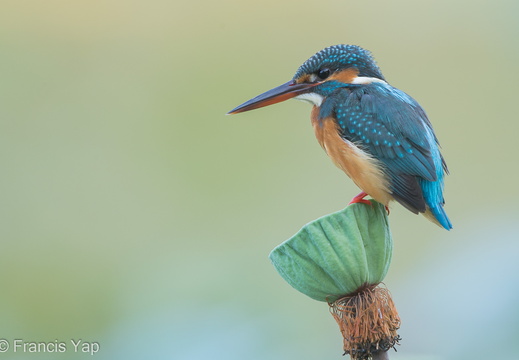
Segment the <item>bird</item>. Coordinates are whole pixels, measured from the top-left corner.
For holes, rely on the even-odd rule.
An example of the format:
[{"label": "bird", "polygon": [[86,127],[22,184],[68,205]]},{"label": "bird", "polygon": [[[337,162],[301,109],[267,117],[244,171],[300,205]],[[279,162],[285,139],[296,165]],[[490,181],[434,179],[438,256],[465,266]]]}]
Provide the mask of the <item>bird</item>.
[{"label": "bird", "polygon": [[311,121],[318,142],[336,166],[344,172],[361,189],[361,193],[353,198],[350,203],[371,203],[364,197],[369,196],[388,207],[391,201],[396,201],[415,214],[423,214],[427,219],[448,230],[452,229],[452,224],[444,209],[444,178],[449,172],[445,161],[440,151],[440,145],[432,126],[423,108],[410,96],[387,82],[370,51],[356,45],[341,44],[328,47],[313,55],[300,66],[291,80],[259,95],[234,108],[227,114],[237,114],[285,101],[294,98],[312,104]]}]

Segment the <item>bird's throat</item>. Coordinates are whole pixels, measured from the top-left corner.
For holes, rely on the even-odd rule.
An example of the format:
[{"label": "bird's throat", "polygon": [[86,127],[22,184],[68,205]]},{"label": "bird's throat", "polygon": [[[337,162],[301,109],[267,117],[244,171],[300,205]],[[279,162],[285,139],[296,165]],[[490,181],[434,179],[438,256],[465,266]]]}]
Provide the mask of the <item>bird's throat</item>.
[{"label": "bird's throat", "polygon": [[302,101],[308,102],[312,104],[317,107],[321,106],[322,102],[323,102],[324,98],[322,95],[312,92],[308,92],[310,93],[306,93],[296,96],[295,99]]}]

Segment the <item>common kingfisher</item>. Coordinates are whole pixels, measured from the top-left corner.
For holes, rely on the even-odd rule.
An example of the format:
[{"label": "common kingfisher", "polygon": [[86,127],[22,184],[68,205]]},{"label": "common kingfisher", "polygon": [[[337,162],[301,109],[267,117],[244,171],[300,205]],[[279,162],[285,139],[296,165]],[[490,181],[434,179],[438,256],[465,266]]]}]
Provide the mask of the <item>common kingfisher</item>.
[{"label": "common kingfisher", "polygon": [[395,200],[415,214],[422,213],[429,219],[447,230],[451,229],[452,225],[444,209],[444,177],[448,172],[447,166],[440,152],[438,140],[424,110],[414,99],[400,90],[388,84],[369,51],[354,45],[335,45],[319,51],[300,66],[291,80],[256,97],[231,110],[229,114],[244,112],[294,98],[312,103],[311,120],[317,140],[336,166],[346,173],[362,191],[351,202],[369,202],[363,198],[368,195],[388,207],[390,201]]}]

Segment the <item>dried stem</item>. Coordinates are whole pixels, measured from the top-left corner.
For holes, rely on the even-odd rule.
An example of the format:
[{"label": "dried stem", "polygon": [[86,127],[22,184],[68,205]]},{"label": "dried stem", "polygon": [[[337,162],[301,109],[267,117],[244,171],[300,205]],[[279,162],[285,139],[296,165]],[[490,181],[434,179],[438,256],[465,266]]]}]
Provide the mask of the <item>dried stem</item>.
[{"label": "dried stem", "polygon": [[375,360],[389,360],[388,352],[386,351],[381,351],[377,352],[372,355],[372,359]]}]

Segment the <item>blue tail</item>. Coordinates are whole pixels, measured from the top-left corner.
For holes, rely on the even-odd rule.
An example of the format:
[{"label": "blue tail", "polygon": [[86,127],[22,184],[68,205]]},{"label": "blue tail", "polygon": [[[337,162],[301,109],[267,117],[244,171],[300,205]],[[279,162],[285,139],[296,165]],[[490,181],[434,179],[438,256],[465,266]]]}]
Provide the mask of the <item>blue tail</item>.
[{"label": "blue tail", "polygon": [[439,179],[436,181],[428,181],[424,179],[419,180],[427,207],[427,209],[424,215],[430,220],[436,223],[446,229],[449,230],[453,228],[451,223],[443,207],[444,202],[443,193],[443,174],[439,174]]},{"label": "blue tail", "polygon": [[[452,224],[449,219],[444,209],[442,204],[438,204],[437,206],[427,208],[429,213],[429,210],[433,218],[435,219],[432,221],[436,222],[444,228],[448,230],[453,229]],[[427,212],[426,215],[427,217]]]}]

